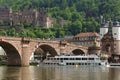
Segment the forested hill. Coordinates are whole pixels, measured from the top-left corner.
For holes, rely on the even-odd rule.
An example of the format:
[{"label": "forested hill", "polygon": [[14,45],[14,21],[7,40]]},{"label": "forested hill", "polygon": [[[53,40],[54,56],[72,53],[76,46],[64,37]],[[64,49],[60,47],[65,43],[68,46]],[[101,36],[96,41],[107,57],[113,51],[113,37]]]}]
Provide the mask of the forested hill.
[{"label": "forested hill", "polygon": [[[94,31],[99,32],[100,22],[100,18],[101,16],[105,18],[107,20],[116,20],[120,21],[120,0],[0,0],[0,5],[5,6],[11,6],[13,10],[34,9],[46,9],[48,12],[47,16],[59,19],[62,19],[67,20],[72,22],[70,23],[63,28],[55,29],[48,29],[50,30],[52,34],[52,37],[63,37],[66,35],[76,35],[77,33],[84,32],[89,32]],[[33,31],[33,33],[35,37],[39,37],[42,38],[40,36],[36,36],[36,35]],[[55,30],[57,31],[58,29],[59,33],[58,35],[58,32],[54,32]],[[51,36],[47,36],[50,37],[51,37]],[[45,29],[44,31],[46,31]]]}]

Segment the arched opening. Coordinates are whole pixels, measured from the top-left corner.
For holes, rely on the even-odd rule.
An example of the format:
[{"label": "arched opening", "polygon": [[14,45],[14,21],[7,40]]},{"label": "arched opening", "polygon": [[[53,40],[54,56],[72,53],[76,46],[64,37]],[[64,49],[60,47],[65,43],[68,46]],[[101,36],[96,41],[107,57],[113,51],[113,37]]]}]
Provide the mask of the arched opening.
[{"label": "arched opening", "polygon": [[52,47],[48,45],[42,45],[38,47],[33,54],[32,62],[33,60],[35,63],[39,63],[43,61],[46,57],[53,57],[57,55],[57,54],[56,50]]},{"label": "arched opening", "polygon": [[71,52],[75,55],[84,55],[85,54],[82,50],[78,49],[76,49]]},{"label": "arched opening", "polygon": [[[15,47],[9,43],[8,42],[0,41],[0,45],[4,50],[6,54],[6,56],[5,60],[7,65],[14,66],[20,66],[21,64],[21,59],[19,54]],[[1,61],[2,61],[2,60],[1,59]]]}]

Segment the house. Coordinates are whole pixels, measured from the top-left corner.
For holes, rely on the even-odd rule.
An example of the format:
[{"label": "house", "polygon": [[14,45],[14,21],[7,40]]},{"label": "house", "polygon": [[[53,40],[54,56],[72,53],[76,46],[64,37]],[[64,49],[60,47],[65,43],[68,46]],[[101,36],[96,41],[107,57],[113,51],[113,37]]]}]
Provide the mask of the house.
[{"label": "house", "polygon": [[97,45],[100,46],[100,35],[98,33],[94,32],[87,32],[85,33],[80,33],[76,35],[72,38],[71,42],[75,44],[84,46],[88,47],[94,45],[95,43],[95,39],[97,41]]}]

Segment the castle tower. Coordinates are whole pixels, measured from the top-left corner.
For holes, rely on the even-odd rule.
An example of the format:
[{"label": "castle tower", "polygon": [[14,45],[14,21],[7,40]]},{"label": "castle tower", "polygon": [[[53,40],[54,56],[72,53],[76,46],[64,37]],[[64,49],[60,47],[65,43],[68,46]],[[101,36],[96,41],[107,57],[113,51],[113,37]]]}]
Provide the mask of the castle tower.
[{"label": "castle tower", "polygon": [[104,35],[108,32],[109,23],[105,23],[105,21],[103,21],[101,22],[100,33],[100,39],[102,39]]},{"label": "castle tower", "polygon": [[114,39],[114,46],[113,44],[114,48],[114,54],[116,55],[120,55],[120,23],[117,21],[116,20],[113,24],[112,30],[112,34]]},{"label": "castle tower", "polygon": [[114,53],[114,45],[113,47],[114,43],[114,39],[112,33],[112,25],[113,25],[111,21],[109,22],[107,22],[105,26],[106,27],[101,29],[101,35],[102,33],[101,38],[101,53],[103,54],[110,55]]}]

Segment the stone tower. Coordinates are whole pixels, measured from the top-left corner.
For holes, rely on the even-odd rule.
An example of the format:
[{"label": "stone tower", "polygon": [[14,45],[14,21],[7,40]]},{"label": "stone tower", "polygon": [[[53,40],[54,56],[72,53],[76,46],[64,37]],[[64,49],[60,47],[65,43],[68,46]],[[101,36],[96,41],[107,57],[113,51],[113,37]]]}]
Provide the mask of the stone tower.
[{"label": "stone tower", "polygon": [[110,22],[106,23],[106,24],[103,28],[103,25],[100,29],[101,41],[102,51],[105,51],[112,54],[119,55],[120,55],[120,23],[117,21],[113,21],[115,22]]},{"label": "stone tower", "polygon": [[110,55],[114,53],[114,45],[113,47],[114,43],[114,39],[112,33],[112,22],[110,21],[106,23],[103,24],[105,25],[100,28],[101,42],[101,53],[104,54]]},{"label": "stone tower", "polygon": [[115,21],[113,24],[112,29],[112,33],[114,40],[114,46],[113,44],[114,48],[114,53],[112,54],[119,55],[120,55],[120,25],[118,21]]}]

